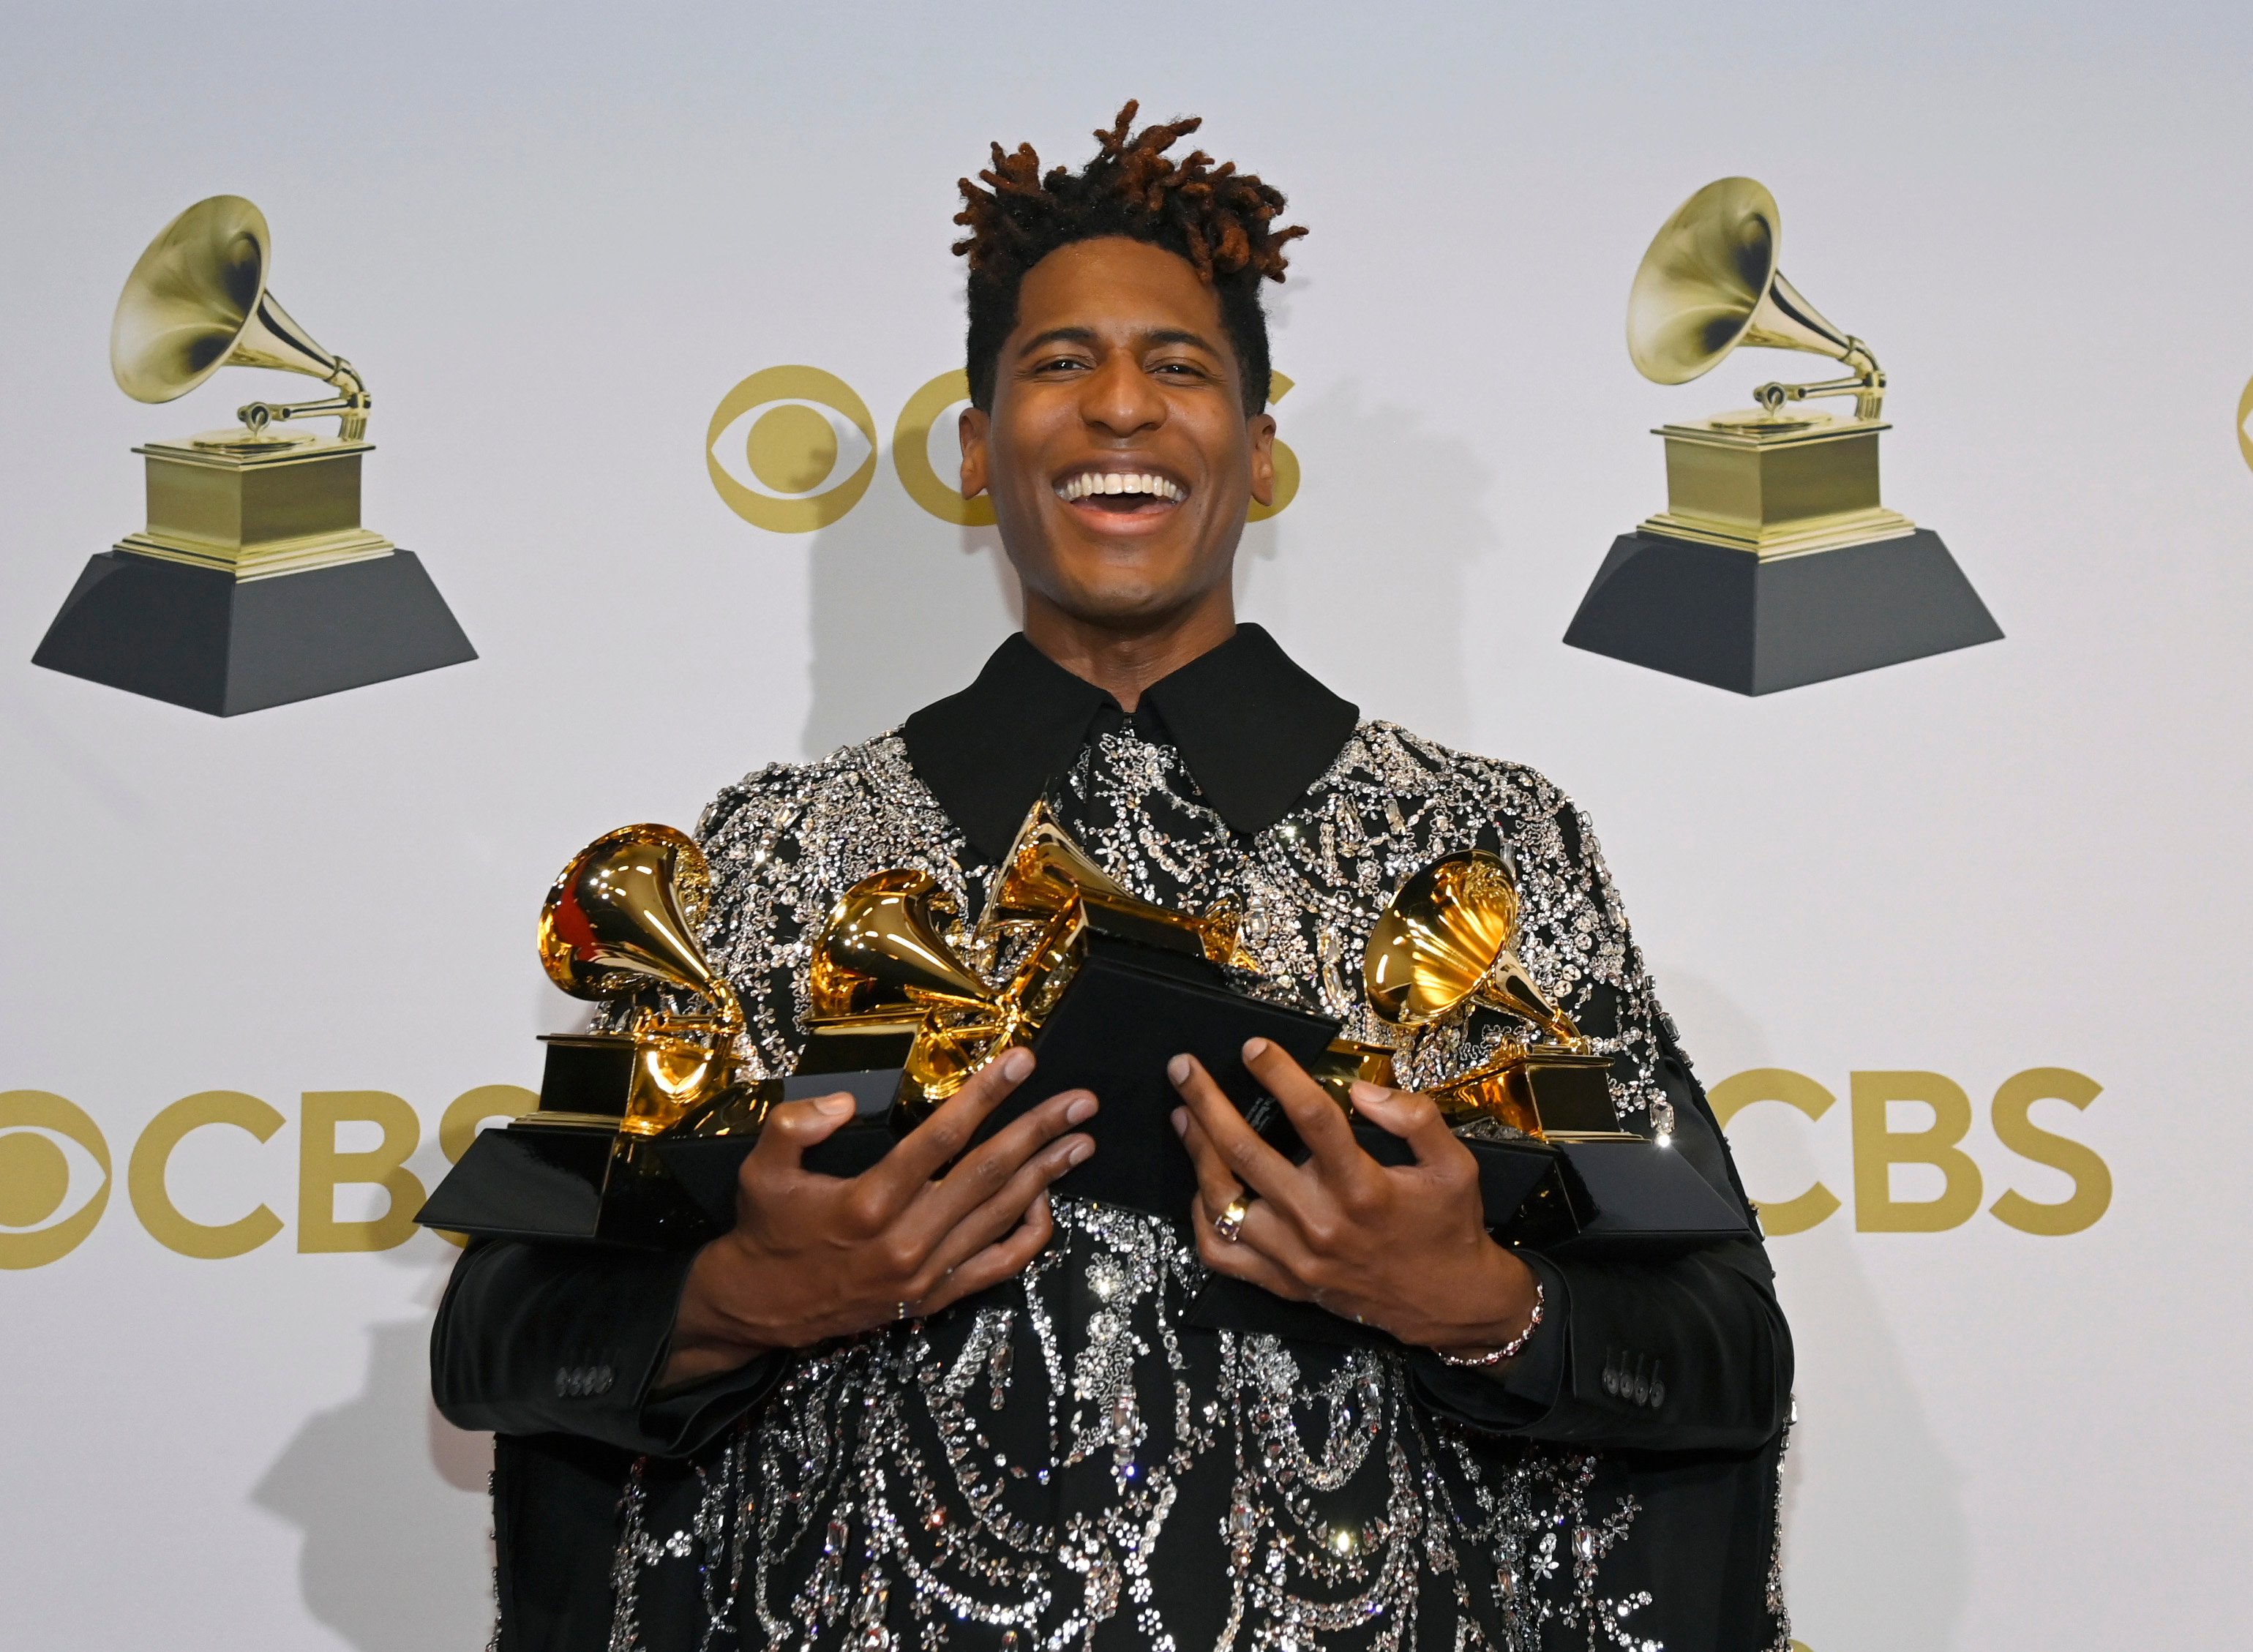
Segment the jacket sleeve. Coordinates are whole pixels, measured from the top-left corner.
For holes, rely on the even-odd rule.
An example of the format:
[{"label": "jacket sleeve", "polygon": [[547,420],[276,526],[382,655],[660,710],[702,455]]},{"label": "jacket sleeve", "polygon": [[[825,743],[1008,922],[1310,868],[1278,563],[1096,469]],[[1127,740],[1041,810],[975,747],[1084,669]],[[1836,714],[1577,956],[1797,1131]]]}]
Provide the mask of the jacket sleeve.
[{"label": "jacket sleeve", "polygon": [[[1760,1241],[1750,1237],[1683,1251],[1587,1252],[1566,1244],[1525,1258],[1541,1279],[1545,1300],[1542,1326],[1509,1371],[1497,1376],[1447,1365],[1426,1349],[1412,1358],[1418,1386],[1433,1409],[1476,1427],[1532,1439],[1597,1447],[1749,1452],[1777,1436],[1788,1418],[1793,1368],[1790,1336],[1775,1294],[1772,1270]],[[1658,1076],[1674,1105],[1674,1144],[1709,1181],[1750,1212],[1704,1092],[1668,1038]]]},{"label": "jacket sleeve", "polygon": [[693,1252],[648,1253],[500,1240],[473,1242],[456,1265],[434,1327],[431,1357],[434,1398],[442,1414],[458,1427],[517,1435],[560,1432],[649,1455],[691,1455],[768,1395],[782,1377],[787,1357],[778,1353],[696,1383],[659,1391],[678,1305]]}]

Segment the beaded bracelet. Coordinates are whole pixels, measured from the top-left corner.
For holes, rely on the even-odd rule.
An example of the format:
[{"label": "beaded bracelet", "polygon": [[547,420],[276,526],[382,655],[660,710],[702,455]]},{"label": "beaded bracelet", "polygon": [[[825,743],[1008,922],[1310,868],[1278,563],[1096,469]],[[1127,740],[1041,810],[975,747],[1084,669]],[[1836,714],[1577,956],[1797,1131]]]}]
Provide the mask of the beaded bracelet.
[{"label": "beaded bracelet", "polygon": [[1535,1302],[1524,1328],[1512,1341],[1486,1354],[1474,1357],[1461,1357],[1443,1350],[1433,1350],[1446,1364],[1466,1369],[1487,1369],[1503,1363],[1520,1354],[1542,1322],[1546,1292],[1537,1278]]}]

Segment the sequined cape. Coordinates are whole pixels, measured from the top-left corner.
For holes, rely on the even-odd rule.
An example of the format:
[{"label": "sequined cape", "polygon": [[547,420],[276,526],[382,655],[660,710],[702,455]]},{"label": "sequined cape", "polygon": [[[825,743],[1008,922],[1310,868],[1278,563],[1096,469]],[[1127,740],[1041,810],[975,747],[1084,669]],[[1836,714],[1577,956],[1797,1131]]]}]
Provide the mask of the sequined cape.
[{"label": "sequined cape", "polygon": [[[1552,1322],[1509,1381],[1445,1369],[1429,1354],[1199,1329],[1184,1313],[1204,1274],[1182,1226],[1133,1212],[1060,1198],[1054,1240],[1022,1278],[943,1314],[795,1356],[771,1356],[668,1425],[618,1423],[610,1438],[646,1447],[624,1473],[610,1572],[612,1652],[749,1647],[944,1652],[944,1649],[1329,1649],[1738,1651],[1788,1643],[1775,1561],[1777,1469],[1789,1348],[1757,1244],[1664,1260],[1543,1261]],[[1375,1037],[1358,979],[1364,938],[1400,880],[1440,854],[1499,840],[1515,861],[1522,903],[1522,958],[1613,1062],[1614,1097],[1629,1129],[1670,1128],[1714,1178],[1734,1181],[1711,1117],[1674,1044],[1587,820],[1555,787],[1527,768],[1447,750],[1386,722],[1364,722],[1289,815],[1250,838],[1229,831],[1173,750],[1126,728],[1098,735],[1050,793],[1069,829],[1116,878],[1176,908],[1240,901],[1259,991],[1341,1019],[1350,1035]],[[785,1073],[799,1050],[811,936],[846,886],[882,868],[922,868],[974,916],[992,875],[887,734],[812,763],[769,767],[725,791],[700,827],[715,884],[704,939],[744,997],[756,1061]],[[1426,1050],[1403,1079],[1428,1083],[1472,1064],[1506,1028],[1482,1015]],[[457,1373],[449,1414],[476,1425],[588,1427],[555,1405],[478,1408]]]}]

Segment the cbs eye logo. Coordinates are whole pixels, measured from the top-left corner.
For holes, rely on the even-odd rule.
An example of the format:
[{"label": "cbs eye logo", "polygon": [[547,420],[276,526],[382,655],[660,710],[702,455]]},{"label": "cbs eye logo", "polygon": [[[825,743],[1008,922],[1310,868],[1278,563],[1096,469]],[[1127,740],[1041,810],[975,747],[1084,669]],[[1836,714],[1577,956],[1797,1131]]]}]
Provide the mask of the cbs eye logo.
[{"label": "cbs eye logo", "polygon": [[[863,498],[877,471],[877,429],[866,403],[843,380],[814,366],[785,366],[766,368],[742,380],[723,397],[708,423],[706,464],[713,486],[731,511],[757,527],[777,533],[806,533],[828,526],[843,518]],[[955,526],[991,526],[995,519],[988,498],[963,498],[951,477],[959,473],[958,418],[970,401],[966,372],[958,369],[934,377],[910,396],[893,428],[892,465],[910,498],[931,516]],[[1301,469],[1294,453],[1280,440],[1274,444],[1275,491],[1272,505],[1252,505],[1249,520],[1266,520],[1284,510],[1298,492]],[[1294,383],[1278,372],[1271,375],[1270,403],[1280,402]]]},{"label": "cbs eye logo", "polygon": [[109,1148],[91,1117],[64,1098],[41,1091],[0,1092],[0,1269],[17,1270],[42,1266],[68,1253],[93,1230],[106,1209],[113,1180]]},{"label": "cbs eye logo", "polygon": [[2241,456],[2249,467],[2253,467],[2253,437],[2248,431],[2249,416],[2253,416],[2253,380],[2249,380],[2241,395],[2236,409],[2236,436]]}]

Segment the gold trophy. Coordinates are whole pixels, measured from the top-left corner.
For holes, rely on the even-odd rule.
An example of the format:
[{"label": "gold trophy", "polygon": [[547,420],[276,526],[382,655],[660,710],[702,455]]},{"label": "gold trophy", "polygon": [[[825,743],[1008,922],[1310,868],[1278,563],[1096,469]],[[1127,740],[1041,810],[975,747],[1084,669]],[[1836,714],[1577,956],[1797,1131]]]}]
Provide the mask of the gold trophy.
[{"label": "gold trophy", "polygon": [[901,1098],[917,1116],[956,1092],[980,1066],[1009,1049],[1029,1043],[1038,1025],[1038,960],[1031,956],[998,988],[988,984],[944,931],[959,926],[953,902],[926,872],[903,868],[882,872],[853,885],[838,901],[814,941],[809,979],[808,1056],[814,1070],[836,1070],[869,1063],[903,1067]]},{"label": "gold trophy", "polygon": [[695,842],[670,826],[637,824],[606,833],[573,858],[552,887],[539,917],[538,952],[552,981],[575,998],[610,1004],[659,990],[701,1006],[691,1010],[635,1004],[619,1031],[544,1037],[548,1052],[538,1108],[481,1135],[417,1215],[418,1223],[442,1230],[497,1237],[588,1240],[659,1247],[690,1243],[732,1225],[734,1174],[783,1085],[746,1076],[736,1049],[745,1021],[736,992],[707,958],[695,933],[708,901],[709,871]]},{"label": "gold trophy", "polygon": [[[224,716],[473,659],[476,655],[416,558],[360,524],[361,468],[371,399],[359,373],[296,323],[269,288],[272,239],[262,212],[241,197],[216,196],[189,207],[163,230],[136,262],[117,303],[109,351],[117,385],[137,401],[164,403],[188,394],[227,366],[302,373],[325,382],[336,394],[296,403],[248,402],[238,410],[238,426],[135,449],[146,464],[147,524],[91,561],[34,656],[36,665]],[[301,428],[311,417],[336,418],[334,436]]]},{"label": "gold trophy", "polygon": [[1594,1052],[1579,1029],[1536,984],[1514,951],[1520,903],[1508,867],[1499,856],[1482,849],[1445,856],[1407,879],[1371,932],[1364,959],[1364,989],[1372,1011],[1387,1026],[1418,1035],[1480,1005],[1525,1021],[1535,1035],[1531,1039],[1506,1038],[1479,1068],[1428,1091],[1453,1121],[1487,1117],[1538,1140],[1621,1134],[1608,1084],[1609,1058]]},{"label": "gold trophy", "polygon": [[[1610,1090],[1610,1062],[1533,979],[1516,951],[1521,906],[1510,866],[1497,854],[1477,848],[1445,856],[1409,877],[1372,930],[1364,959],[1364,990],[1374,1014],[1413,1045],[1443,1028],[1459,1026],[1477,1008],[1500,1012],[1524,1024],[1528,1035],[1504,1038],[1475,1069],[1427,1090],[1476,1161],[1489,1227],[1515,1239],[1538,1243],[1571,1238],[1691,1242],[1743,1234],[1744,1215],[1710,1186],[1664,1135],[1648,1140],[1622,1130]],[[1399,1150],[1377,1143],[1398,1163]]]},{"label": "gold trophy", "polygon": [[1043,801],[1034,805],[997,875],[978,924],[968,928],[928,874],[905,869],[882,872],[848,889],[815,938],[809,984],[808,1039],[799,1073],[868,1067],[902,1072],[893,1128],[910,1128],[980,1069],[1010,1049],[1030,1046],[1038,1058],[1033,1078],[994,1109],[979,1133],[988,1136],[1044,1098],[1083,1086],[1101,1097],[1095,1157],[1058,1182],[1060,1191],[1168,1215],[1185,1211],[1196,1188],[1190,1165],[1168,1122],[1177,1101],[1164,1072],[1175,1053],[1194,1054],[1224,1091],[1258,1119],[1265,1100],[1240,1056],[1246,1040],[1263,1035],[1311,1066],[1336,1034],[1335,1021],[1253,998],[1229,985],[1225,972],[1252,966],[1239,942],[1240,915],[1226,903],[1201,914],[1178,911],[1138,896],[1106,873],[1057,823]]},{"label": "gold trophy", "polygon": [[[1225,903],[1203,915],[1180,912],[1137,896],[1101,869],[1056,821],[1044,801],[1035,804],[1004,861],[976,929],[965,933],[951,899],[926,873],[905,869],[882,872],[854,885],[836,903],[815,941],[809,982],[810,1056],[824,1069],[839,1062],[822,1047],[836,1041],[903,1036],[904,1102],[917,1113],[951,1096],[980,1067],[1009,1049],[1030,1045],[1103,936],[1146,950],[1145,963],[1157,955],[1211,965],[1249,966],[1238,938],[1239,916]],[[872,1049],[854,1044],[853,1053],[865,1058]]]},{"label": "gold trophy", "polygon": [[[1993,640],[2002,634],[1938,536],[1880,503],[1878,446],[1887,379],[1869,345],[1829,321],[1785,278],[1780,268],[1780,213],[1770,192],[1752,178],[1729,178],[1701,188],[1668,220],[1647,250],[1629,292],[1627,327],[1629,357],[1644,377],[1669,386],[1698,379],[1741,346],[1803,351],[1839,361],[1845,375],[1810,383],[1766,382],[1754,391],[1755,408],[1663,426],[1669,506],[1616,541],[1566,634],[1567,644],[1746,694],[1761,694]],[[1824,398],[1852,398],[1852,415],[1838,417],[1805,404]]]}]

